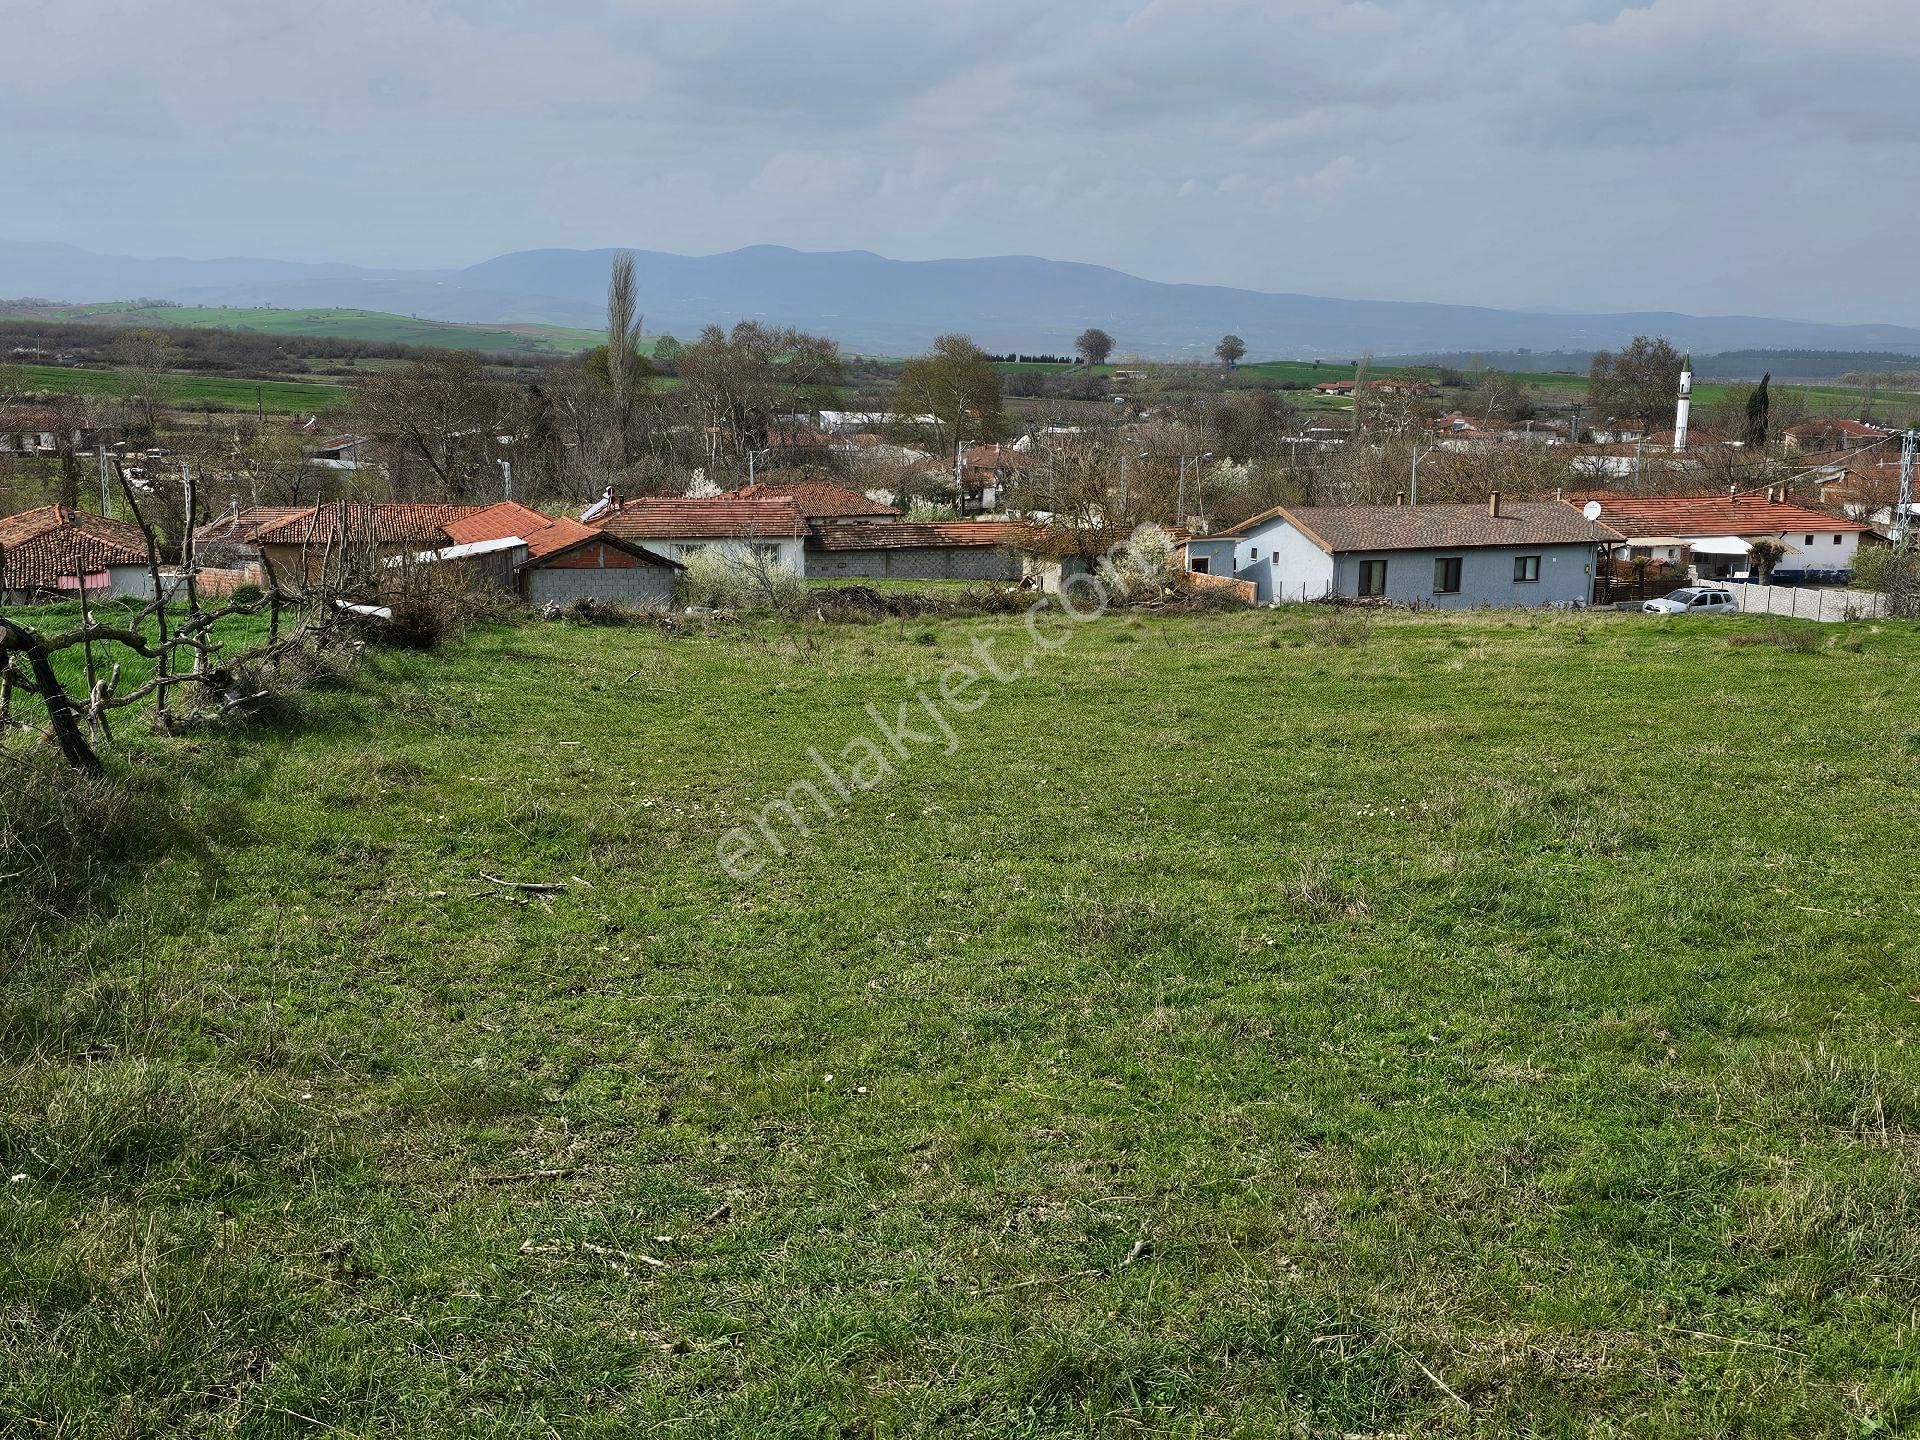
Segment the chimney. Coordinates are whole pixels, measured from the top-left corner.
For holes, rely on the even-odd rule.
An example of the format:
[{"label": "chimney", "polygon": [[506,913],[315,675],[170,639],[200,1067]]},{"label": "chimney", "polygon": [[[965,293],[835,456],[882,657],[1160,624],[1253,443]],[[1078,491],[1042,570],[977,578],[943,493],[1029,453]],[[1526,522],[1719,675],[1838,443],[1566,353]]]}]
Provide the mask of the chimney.
[{"label": "chimney", "polygon": [[1784,499],[1784,487],[1770,487],[1768,491],[1768,496],[1770,503],[1780,504]]},{"label": "chimney", "polygon": [[1490,491],[1488,498],[1488,516],[1494,518],[1499,518],[1501,513],[1500,508],[1500,491]]},{"label": "chimney", "polygon": [[1403,492],[1396,492],[1394,502],[1394,506],[1404,506],[1406,502],[1406,494]]}]

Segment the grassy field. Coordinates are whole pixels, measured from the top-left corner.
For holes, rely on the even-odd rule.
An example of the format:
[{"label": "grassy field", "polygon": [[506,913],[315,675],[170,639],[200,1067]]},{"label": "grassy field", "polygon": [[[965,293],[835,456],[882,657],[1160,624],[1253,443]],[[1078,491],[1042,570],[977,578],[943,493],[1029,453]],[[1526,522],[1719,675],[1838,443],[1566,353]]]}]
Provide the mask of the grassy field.
[{"label": "grassy field", "polygon": [[[347,387],[334,383],[234,379],[179,373],[171,376],[167,404],[181,408],[214,408],[226,410],[253,410],[258,403],[271,413],[305,413],[343,406],[351,398]],[[25,376],[26,384],[36,390],[75,394],[118,394],[124,391],[126,380],[118,371],[71,367],[30,365],[10,367]]]},{"label": "grassy field", "polygon": [[[532,624],[483,629],[442,655],[380,653],[279,724],[164,743],[127,733],[129,795],[90,844],[111,878],[91,916],[1,906],[0,1418],[17,1435],[1869,1435],[1920,1425],[1920,1086],[1912,838],[1920,810],[1915,628],[1489,614],[1347,623],[1286,611],[1046,624],[1040,650],[1018,618],[801,628],[769,622],[681,634]],[[843,776],[867,735],[891,769],[800,838],[777,810],[751,880],[730,877],[719,848],[825,758]],[[984,643],[1002,672],[894,753],[876,731]],[[566,886],[552,895],[498,889],[482,875]]]},{"label": "grassy field", "polygon": [[130,303],[20,307],[0,306],[0,319],[38,319],[118,325],[224,329],[297,338],[328,337],[482,352],[573,354],[605,342],[603,333],[541,324],[467,325],[385,313],[343,308],[297,309],[208,306],[142,306]]}]

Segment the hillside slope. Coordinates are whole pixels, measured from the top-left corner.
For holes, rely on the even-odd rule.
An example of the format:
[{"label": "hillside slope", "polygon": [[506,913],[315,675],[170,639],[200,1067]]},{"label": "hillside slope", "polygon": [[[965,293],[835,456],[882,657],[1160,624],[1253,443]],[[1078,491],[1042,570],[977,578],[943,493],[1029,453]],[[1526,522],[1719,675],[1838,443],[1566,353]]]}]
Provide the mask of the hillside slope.
[{"label": "hillside slope", "polygon": [[[1699,352],[1781,347],[1920,352],[1920,328],[1833,324],[1745,316],[1698,317],[1671,313],[1549,314],[1453,305],[1353,300],[1151,281],[1099,266],[1021,256],[919,261],[893,260],[863,251],[805,252],[777,246],[754,246],[708,257],[635,250],[648,329],[687,336],[706,324],[751,319],[800,326],[833,336],[854,351],[900,355],[921,350],[940,332],[963,330],[991,349],[1062,351],[1089,324],[1116,334],[1123,353],[1201,358],[1227,330],[1243,335],[1254,356],[1350,357],[1364,350],[1393,353],[1607,348],[1653,332]],[[374,310],[468,323],[541,323],[594,328],[601,320],[610,250],[531,250],[449,270],[378,270],[270,261],[133,260],[93,255],[70,247],[0,242],[0,295],[79,301],[161,298],[190,303]]]}]

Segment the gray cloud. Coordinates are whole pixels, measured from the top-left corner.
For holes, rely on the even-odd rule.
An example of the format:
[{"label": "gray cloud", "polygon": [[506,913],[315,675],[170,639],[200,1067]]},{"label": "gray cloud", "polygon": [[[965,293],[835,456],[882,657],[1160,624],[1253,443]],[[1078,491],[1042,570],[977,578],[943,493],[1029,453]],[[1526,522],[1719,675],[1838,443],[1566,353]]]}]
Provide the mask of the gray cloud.
[{"label": "gray cloud", "polygon": [[412,264],[461,263],[520,246],[620,244],[700,252],[765,241],[912,256],[1028,252],[1111,263],[1153,276],[1347,295],[1920,321],[1899,261],[1915,205],[1900,193],[1920,131],[1908,0],[1165,0],[976,0],[921,7],[871,0],[592,0],[564,6],[521,0],[196,0],[191,16],[137,0],[0,0],[10,52],[84,57],[86,64],[14,67],[0,93],[0,186],[38,201],[9,207],[0,232],[121,252],[250,253]]}]

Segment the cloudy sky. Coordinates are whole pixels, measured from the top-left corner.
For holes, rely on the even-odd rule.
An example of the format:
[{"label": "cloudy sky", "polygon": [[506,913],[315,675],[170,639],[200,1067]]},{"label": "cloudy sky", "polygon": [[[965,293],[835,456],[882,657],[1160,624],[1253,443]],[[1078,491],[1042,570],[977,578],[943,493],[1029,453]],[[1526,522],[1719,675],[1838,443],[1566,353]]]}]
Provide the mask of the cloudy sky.
[{"label": "cloudy sky", "polygon": [[1145,276],[1334,295],[1526,306],[1726,312],[1920,323],[1910,259],[1920,141],[1920,31],[1911,0],[807,0],[0,0],[7,61],[0,91],[0,235],[124,254],[251,255],[412,265],[466,264],[513,248],[618,245],[704,254],[752,243],[867,249],[904,258],[1023,253],[1107,263]]}]

